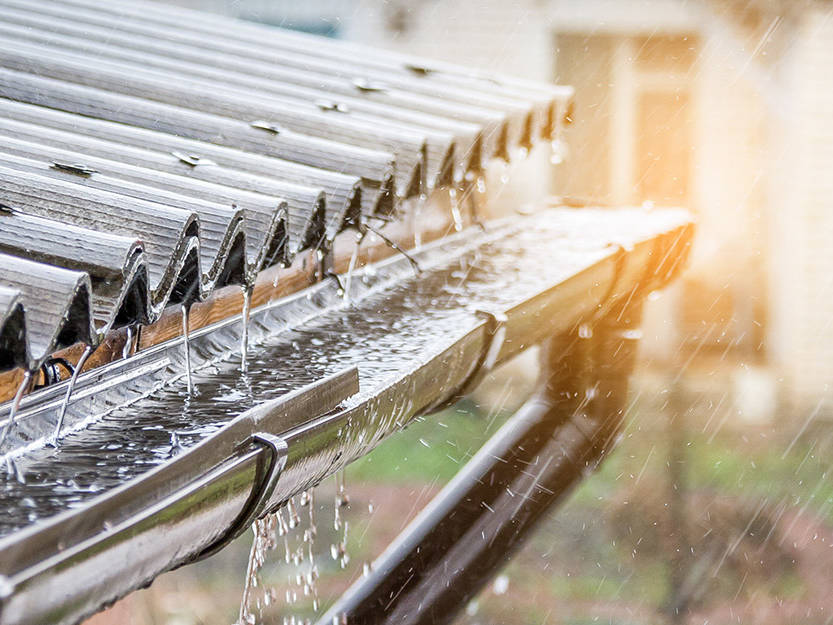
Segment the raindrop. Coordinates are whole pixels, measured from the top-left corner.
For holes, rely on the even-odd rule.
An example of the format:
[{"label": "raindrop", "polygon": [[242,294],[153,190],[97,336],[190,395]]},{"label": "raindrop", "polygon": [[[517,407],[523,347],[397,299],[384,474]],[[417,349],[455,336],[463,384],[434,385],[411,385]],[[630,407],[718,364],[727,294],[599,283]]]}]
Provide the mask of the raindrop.
[{"label": "raindrop", "polygon": [[484,176],[481,175],[476,178],[476,188],[479,194],[484,194],[486,191],[486,184]]},{"label": "raindrop", "polygon": [[566,159],[567,147],[565,142],[558,137],[551,142],[551,153],[550,162],[554,165],[559,165]]}]

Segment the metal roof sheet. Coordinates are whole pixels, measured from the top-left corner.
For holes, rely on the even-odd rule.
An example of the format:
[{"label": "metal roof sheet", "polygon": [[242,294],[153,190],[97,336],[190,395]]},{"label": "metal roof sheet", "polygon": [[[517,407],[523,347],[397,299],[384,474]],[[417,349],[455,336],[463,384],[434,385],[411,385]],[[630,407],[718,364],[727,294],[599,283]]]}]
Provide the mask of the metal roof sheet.
[{"label": "metal roof sheet", "polygon": [[[232,57],[296,68],[305,72],[316,72],[389,85],[429,96],[438,96],[465,104],[489,104],[504,112],[514,105],[524,114],[530,114],[533,126],[545,134],[551,133],[553,109],[565,104],[572,94],[570,87],[557,89],[502,76],[481,76],[471,70],[389,52],[380,55],[378,50],[358,45],[290,32],[274,33],[271,29],[239,21],[231,31],[223,18],[147,3],[108,2],[105,6],[83,0],[68,3],[49,1],[40,3],[35,12],[64,20],[74,20],[86,26],[96,26],[112,32],[146,36],[158,41],[189,45],[206,53],[218,51]],[[11,7],[22,6],[26,0],[4,0],[1,5]]]},{"label": "metal roof sheet", "polygon": [[[454,66],[421,63],[402,55],[374,53],[353,44],[300,35],[150,3],[0,0],[0,206],[0,254],[0,371],[21,365],[33,369],[70,340],[95,345],[111,328],[155,321],[165,307],[206,298],[215,288],[231,284],[251,285],[260,270],[314,247],[326,248],[339,232],[372,216],[395,213],[400,201],[442,186],[472,184],[465,173],[479,173],[491,157],[507,159],[539,138],[550,139],[571,98],[571,91],[507,78],[486,79]],[[30,263],[38,280],[23,285],[21,262]]]}]

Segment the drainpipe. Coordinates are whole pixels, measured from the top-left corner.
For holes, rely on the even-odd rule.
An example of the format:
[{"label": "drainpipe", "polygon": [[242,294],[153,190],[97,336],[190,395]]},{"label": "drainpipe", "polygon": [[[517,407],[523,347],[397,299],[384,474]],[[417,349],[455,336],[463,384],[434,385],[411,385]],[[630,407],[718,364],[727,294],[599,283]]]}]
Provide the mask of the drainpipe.
[{"label": "drainpipe", "polygon": [[641,306],[633,303],[627,308],[609,311],[591,326],[584,326],[551,338],[542,356],[542,369],[538,390],[455,476],[375,562],[369,575],[357,581],[321,619],[318,625],[347,624],[448,624],[496,573],[500,571],[528,537],[532,528],[556,505],[563,501],[574,485],[597,466],[611,448],[622,425],[626,410],[628,377],[633,368]]}]

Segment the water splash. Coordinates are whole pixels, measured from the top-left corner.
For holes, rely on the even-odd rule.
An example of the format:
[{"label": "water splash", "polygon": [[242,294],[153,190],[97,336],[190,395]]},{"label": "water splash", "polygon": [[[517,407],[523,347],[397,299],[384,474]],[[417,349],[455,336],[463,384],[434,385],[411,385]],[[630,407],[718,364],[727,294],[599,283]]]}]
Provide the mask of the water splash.
[{"label": "water splash", "polygon": [[68,384],[67,389],[62,402],[59,415],[52,438],[50,442],[55,447],[59,438],[68,406],[78,378],[87,360],[93,351],[92,346],[87,345],[85,349],[78,361],[73,371]]},{"label": "water splash", "polygon": [[187,391],[189,396],[193,395],[193,384],[191,366],[189,330],[189,309],[184,305],[181,306],[182,322],[182,329],[184,345],[185,359],[185,365],[187,384]]}]

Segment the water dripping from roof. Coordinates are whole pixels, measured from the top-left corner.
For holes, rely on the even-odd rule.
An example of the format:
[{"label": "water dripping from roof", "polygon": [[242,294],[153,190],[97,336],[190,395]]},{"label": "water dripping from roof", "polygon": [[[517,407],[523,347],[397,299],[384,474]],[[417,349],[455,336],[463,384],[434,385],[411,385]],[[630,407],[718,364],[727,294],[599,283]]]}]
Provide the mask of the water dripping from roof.
[{"label": "water dripping from roof", "polygon": [[185,358],[185,371],[187,383],[187,390],[189,396],[193,395],[193,384],[191,366],[189,330],[189,310],[187,306],[183,305],[181,307],[182,321],[182,328]]},{"label": "water dripping from roof", "polygon": [[126,328],[126,336],[125,343],[122,350],[122,358],[127,359],[130,355],[132,350],[133,336],[133,326],[129,325]]},{"label": "water dripping from roof", "polygon": [[93,350],[92,346],[87,345],[85,349],[78,361],[73,371],[68,384],[66,392],[62,401],[58,419],[50,442],[53,446],[57,446],[57,442],[60,436],[68,406],[78,378],[82,370],[84,365],[91,354]]},{"label": "water dripping from roof", "polygon": [[29,386],[32,379],[32,370],[27,370],[24,374],[23,379],[15,394],[11,407],[7,423],[0,438],[0,447],[5,442],[11,429],[15,423],[16,415],[19,409],[22,398]]},{"label": "water dripping from roof", "polygon": [[242,328],[241,339],[241,371],[245,373],[247,369],[247,365],[249,328],[249,323],[252,287],[250,286],[243,286]]},{"label": "water dripping from roof", "polygon": [[422,227],[419,218],[425,208],[425,205],[428,201],[428,195],[424,192],[419,194],[413,212],[413,216],[411,220],[411,227],[414,233],[414,249],[419,249],[422,245]]},{"label": "water dripping from roof", "polygon": [[448,189],[449,199],[450,201],[452,218],[454,222],[454,228],[456,232],[461,232],[464,226],[458,196],[457,188],[452,184]]},{"label": "water dripping from roof", "polygon": [[363,231],[356,234],[356,241],[349,263],[347,273],[346,273],[343,297],[346,301],[350,301],[351,284],[353,275],[357,262],[361,244],[365,234]]},{"label": "water dripping from roof", "polygon": [[[365,232],[369,231],[377,236],[389,247],[402,255],[410,264],[414,271],[415,275],[419,276],[423,272],[417,260],[407,251],[379,230],[374,228],[367,224],[363,224],[362,228]],[[368,265],[365,273],[372,268],[372,265]]]}]

